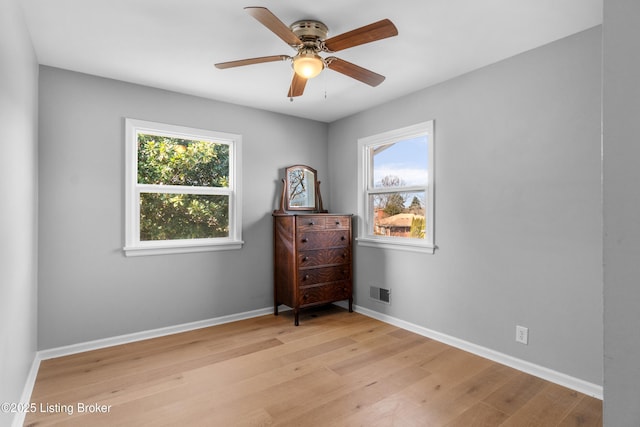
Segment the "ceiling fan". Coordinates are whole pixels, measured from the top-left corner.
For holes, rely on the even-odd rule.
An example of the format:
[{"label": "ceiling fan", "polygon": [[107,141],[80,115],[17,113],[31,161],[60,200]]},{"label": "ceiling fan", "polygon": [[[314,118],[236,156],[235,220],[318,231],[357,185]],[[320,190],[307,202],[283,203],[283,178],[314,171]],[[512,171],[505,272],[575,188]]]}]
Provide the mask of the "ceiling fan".
[{"label": "ceiling fan", "polygon": [[248,13],[297,51],[296,56],[277,55],[245,59],[214,64],[217,69],[224,69],[254,64],[288,60],[291,60],[294,71],[293,78],[287,96],[291,98],[303,95],[307,80],[316,76],[325,68],[333,70],[372,86],[378,86],[386,77],[331,55],[323,59],[318,52],[326,52],[331,53],[394,36],[398,34],[397,27],[387,18],[327,39],[328,28],[323,22],[312,20],[303,20],[294,22],[291,26],[287,26],[265,7],[244,7]]}]

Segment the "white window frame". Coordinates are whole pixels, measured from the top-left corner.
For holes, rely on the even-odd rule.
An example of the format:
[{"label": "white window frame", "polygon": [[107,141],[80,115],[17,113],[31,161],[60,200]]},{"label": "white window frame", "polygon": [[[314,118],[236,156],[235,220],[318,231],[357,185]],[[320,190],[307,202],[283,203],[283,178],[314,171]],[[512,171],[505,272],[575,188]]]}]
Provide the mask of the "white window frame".
[{"label": "white window frame", "polygon": [[[134,119],[125,118],[125,245],[123,249],[126,256],[138,256],[183,253],[241,249],[243,243],[241,233],[242,229],[241,218],[242,218],[241,177],[240,168],[242,141],[241,135],[220,132]],[[165,185],[161,191],[152,188],[159,186],[138,183],[137,162],[137,133],[152,134],[192,140],[210,140],[217,143],[229,144],[229,188]],[[140,241],[140,195],[143,190],[147,192],[152,191],[185,194],[216,194],[229,196],[229,236],[224,238],[183,239],[155,241]]]},{"label": "white window frame", "polygon": [[[434,206],[435,184],[435,156],[434,121],[430,120],[410,126],[358,139],[358,214],[360,218],[359,222],[357,241],[358,245],[381,248],[403,250],[424,253],[433,254],[436,248],[435,241],[435,211]],[[373,224],[371,224],[372,214],[370,210],[369,198],[370,194],[374,194],[371,165],[371,151],[374,147],[427,135],[428,147],[428,179],[426,189],[427,204],[425,213],[427,226],[425,239],[387,236],[380,236],[372,234]],[[426,187],[405,187],[401,190],[421,190]]]}]

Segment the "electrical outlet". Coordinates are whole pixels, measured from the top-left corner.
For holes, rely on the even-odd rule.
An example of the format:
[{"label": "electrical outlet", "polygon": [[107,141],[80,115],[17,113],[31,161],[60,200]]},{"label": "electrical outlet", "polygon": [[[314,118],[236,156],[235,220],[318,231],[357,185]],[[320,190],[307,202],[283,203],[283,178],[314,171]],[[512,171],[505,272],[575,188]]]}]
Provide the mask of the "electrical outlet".
[{"label": "electrical outlet", "polygon": [[527,345],[528,343],[528,328],[521,326],[517,325],[516,328],[516,342],[518,342]]}]

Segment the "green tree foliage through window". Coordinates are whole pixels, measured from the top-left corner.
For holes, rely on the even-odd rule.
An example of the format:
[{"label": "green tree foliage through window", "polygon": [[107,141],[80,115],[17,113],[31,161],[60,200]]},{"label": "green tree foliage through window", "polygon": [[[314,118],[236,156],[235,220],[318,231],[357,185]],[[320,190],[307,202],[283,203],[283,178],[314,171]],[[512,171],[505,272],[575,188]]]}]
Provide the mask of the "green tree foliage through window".
[{"label": "green tree foliage through window", "polygon": [[388,216],[393,216],[404,212],[404,208],[405,200],[402,194],[398,193],[391,193],[387,199],[386,204],[383,209],[384,213]]},{"label": "green tree foliage through window", "polygon": [[[229,187],[229,144],[176,138],[138,133],[138,183],[158,186]],[[223,237],[227,237],[229,233],[229,195],[197,194],[197,190],[189,194],[178,192],[159,192],[150,190],[141,192],[140,199],[140,240],[166,240]]]},{"label": "green tree foliage through window", "polygon": [[424,239],[425,235],[425,217],[414,217],[411,224],[410,235],[413,238],[417,238]]},{"label": "green tree foliage through window", "polygon": [[180,185],[218,187],[227,187],[229,178],[229,148],[228,144],[215,143],[208,141],[196,141],[145,134],[138,134],[138,184]]}]

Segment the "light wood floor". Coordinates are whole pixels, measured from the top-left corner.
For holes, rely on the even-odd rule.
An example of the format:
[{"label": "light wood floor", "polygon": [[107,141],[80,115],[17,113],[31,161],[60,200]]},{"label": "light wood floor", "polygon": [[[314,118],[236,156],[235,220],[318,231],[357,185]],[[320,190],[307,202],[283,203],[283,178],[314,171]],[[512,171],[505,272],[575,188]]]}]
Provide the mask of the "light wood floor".
[{"label": "light wood floor", "polygon": [[[499,426],[602,426],[602,402],[598,400],[460,350],[367,317],[332,306],[318,310],[301,312],[299,327],[293,327],[292,312],[286,312],[154,339],[43,361],[40,367],[32,397],[37,412],[27,414],[25,425],[134,426],[140,425],[201,426]],[[105,414],[87,413],[89,409],[109,409]]]}]

